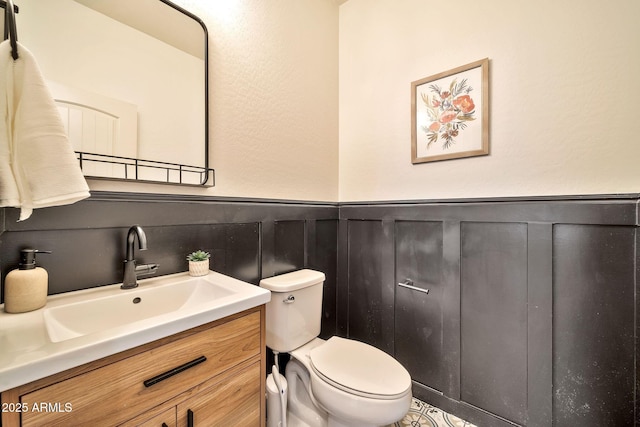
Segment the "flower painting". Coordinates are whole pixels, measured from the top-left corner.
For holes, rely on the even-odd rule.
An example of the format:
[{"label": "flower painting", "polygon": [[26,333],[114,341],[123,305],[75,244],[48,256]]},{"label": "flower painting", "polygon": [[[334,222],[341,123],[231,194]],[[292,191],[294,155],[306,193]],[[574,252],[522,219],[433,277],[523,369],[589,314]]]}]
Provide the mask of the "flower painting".
[{"label": "flower painting", "polygon": [[471,64],[412,83],[412,163],[419,163],[488,154],[488,58]]},{"label": "flower painting", "polygon": [[428,137],[427,149],[433,144],[441,140],[443,149],[448,149],[455,143],[455,139],[467,126],[467,122],[475,120],[475,105],[473,99],[469,94],[473,91],[472,87],[468,85],[467,79],[463,79],[459,84],[455,78],[447,90],[443,90],[439,85],[433,84],[429,86],[429,92],[420,94],[429,117],[430,123],[421,127]]}]

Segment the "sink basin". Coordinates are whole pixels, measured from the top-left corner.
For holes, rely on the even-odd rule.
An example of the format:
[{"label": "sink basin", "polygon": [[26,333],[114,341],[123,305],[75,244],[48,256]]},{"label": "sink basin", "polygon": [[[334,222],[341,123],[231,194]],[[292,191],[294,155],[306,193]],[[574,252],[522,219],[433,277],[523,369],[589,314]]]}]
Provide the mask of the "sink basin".
[{"label": "sink basin", "polygon": [[139,280],[139,288],[122,290],[119,283],[49,296],[45,307],[34,311],[16,314],[6,313],[0,304],[0,392],[123,351],[252,309],[269,302],[272,294],[266,289],[210,270],[207,276],[191,277],[185,272]]},{"label": "sink basin", "polygon": [[[244,287],[237,284],[225,283],[221,278],[231,279],[213,272],[207,276],[195,277],[180,275],[178,277],[149,279],[140,282],[140,287],[130,290],[123,290],[116,286],[91,297],[44,309],[43,318],[51,342],[59,342],[90,334],[124,326],[135,327],[136,322],[144,321],[177,312],[184,312],[221,303],[242,292]],[[237,281],[243,285],[253,287],[252,285]]]}]

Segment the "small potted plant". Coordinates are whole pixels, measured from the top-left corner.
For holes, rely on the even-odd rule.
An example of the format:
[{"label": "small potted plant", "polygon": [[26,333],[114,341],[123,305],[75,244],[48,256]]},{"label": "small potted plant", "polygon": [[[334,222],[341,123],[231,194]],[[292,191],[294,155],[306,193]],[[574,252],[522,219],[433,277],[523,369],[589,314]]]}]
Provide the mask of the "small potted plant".
[{"label": "small potted plant", "polygon": [[200,250],[193,252],[186,257],[189,262],[189,276],[203,276],[209,274],[209,265],[210,253]]}]

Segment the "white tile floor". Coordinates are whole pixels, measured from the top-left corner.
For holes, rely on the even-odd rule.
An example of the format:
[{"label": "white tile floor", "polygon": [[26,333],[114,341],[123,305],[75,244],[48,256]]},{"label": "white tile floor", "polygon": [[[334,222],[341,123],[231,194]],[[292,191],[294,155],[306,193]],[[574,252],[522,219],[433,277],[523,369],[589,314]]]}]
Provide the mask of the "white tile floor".
[{"label": "white tile floor", "polygon": [[477,427],[472,424],[421,401],[414,398],[410,409],[408,413],[401,421],[394,423],[391,427]]},{"label": "white tile floor", "polygon": [[[413,398],[411,406],[406,416],[401,420],[387,427],[478,427],[474,425],[417,399]],[[288,414],[288,427],[298,427],[303,426],[308,427],[307,423],[301,421],[293,415]],[[267,412],[267,417],[270,415]]]}]

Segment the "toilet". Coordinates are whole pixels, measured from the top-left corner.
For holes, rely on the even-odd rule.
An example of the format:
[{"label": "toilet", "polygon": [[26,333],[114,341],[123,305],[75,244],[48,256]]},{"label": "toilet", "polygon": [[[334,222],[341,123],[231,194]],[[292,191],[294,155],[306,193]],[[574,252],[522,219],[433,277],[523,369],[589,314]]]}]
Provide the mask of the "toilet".
[{"label": "toilet", "polygon": [[325,341],[318,337],[321,327],[322,293],[325,276],[322,272],[305,269],[264,279],[260,282],[260,286],[272,292],[271,299],[266,308],[266,344],[276,353],[289,353],[291,358],[286,367],[286,379],[288,386],[287,419],[289,427],[303,426],[318,427],[358,427],[385,426],[402,419],[409,410],[412,398],[410,375],[402,365],[388,354],[366,343],[334,336]]}]

